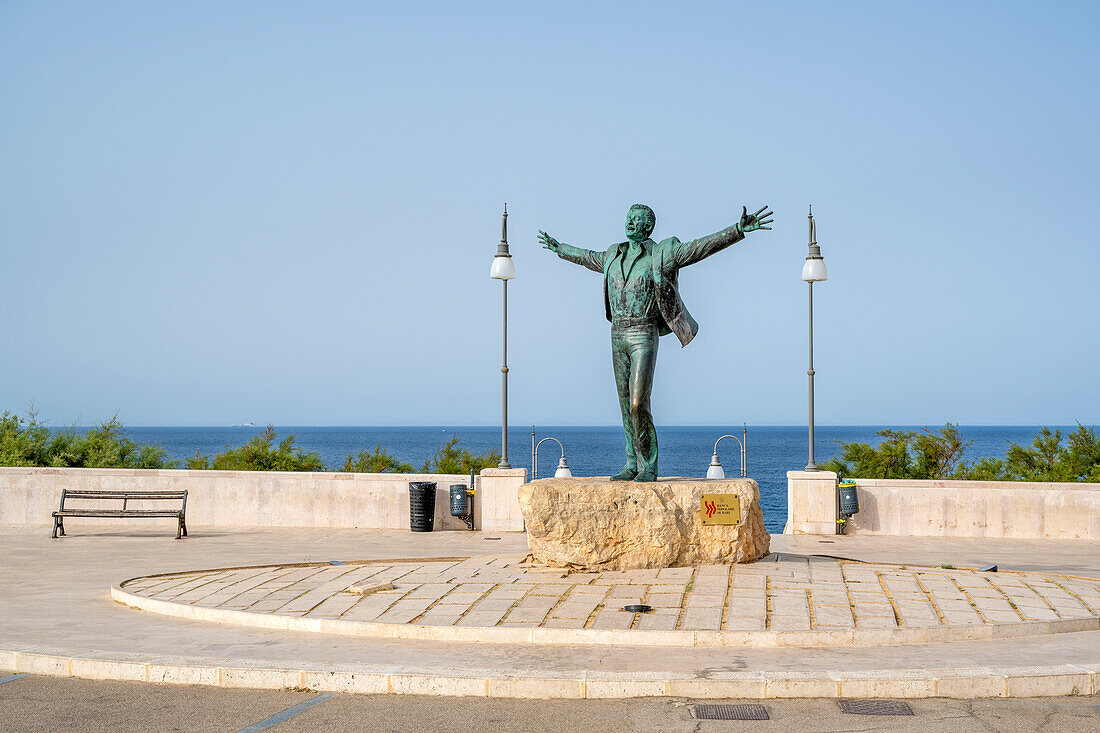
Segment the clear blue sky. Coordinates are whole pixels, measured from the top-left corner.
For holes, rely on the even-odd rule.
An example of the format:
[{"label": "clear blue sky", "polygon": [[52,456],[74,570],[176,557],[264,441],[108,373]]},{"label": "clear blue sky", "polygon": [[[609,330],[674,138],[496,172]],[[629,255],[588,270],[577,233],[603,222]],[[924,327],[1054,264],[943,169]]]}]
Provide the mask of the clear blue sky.
[{"label": "clear blue sky", "polygon": [[571,244],[600,249],[622,239],[626,207],[642,200],[657,212],[656,238],[702,236],[735,222],[743,205],[773,207],[776,227],[681,273],[681,293],[702,329],[688,349],[662,338],[653,406],[659,424],[800,424],[806,412],[806,206],[813,203],[830,280],[815,289],[819,424],[1055,424],[1100,422],[1100,347],[1095,276],[1100,242],[1100,53],[1097,3],[546,3],[8,2],[0,6],[0,407],[22,411],[32,400],[51,423],[96,422],[117,412],[126,424],[492,424],[499,419],[500,283],[487,278],[505,200],[518,278],[510,284],[511,420],[519,424],[615,424],[618,420],[599,276],[559,260],[535,243],[540,227]]}]

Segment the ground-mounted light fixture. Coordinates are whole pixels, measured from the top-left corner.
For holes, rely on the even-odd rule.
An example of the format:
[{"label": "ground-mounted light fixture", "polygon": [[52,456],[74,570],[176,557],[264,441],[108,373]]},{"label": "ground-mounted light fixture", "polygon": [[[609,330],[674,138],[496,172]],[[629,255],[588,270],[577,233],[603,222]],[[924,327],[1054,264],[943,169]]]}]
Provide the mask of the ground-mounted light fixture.
[{"label": "ground-mounted light fixture", "polygon": [[538,449],[544,441],[550,440],[558,443],[561,450],[561,456],[556,470],[554,476],[555,478],[572,477],[572,474],[566,460],[564,452],[564,447],[558,439],[551,437],[547,437],[538,441],[534,448],[533,457],[533,478],[538,479]]},{"label": "ground-mounted light fixture", "polygon": [[747,462],[746,458],[747,434],[747,425],[743,423],[743,437],[741,438],[731,434],[721,436],[715,443],[711,462],[708,468],[706,478],[709,479],[725,479],[725,473],[720,461],[718,453],[718,445],[722,439],[728,438],[732,438],[738,442],[740,446],[740,462],[741,478],[747,477]]}]

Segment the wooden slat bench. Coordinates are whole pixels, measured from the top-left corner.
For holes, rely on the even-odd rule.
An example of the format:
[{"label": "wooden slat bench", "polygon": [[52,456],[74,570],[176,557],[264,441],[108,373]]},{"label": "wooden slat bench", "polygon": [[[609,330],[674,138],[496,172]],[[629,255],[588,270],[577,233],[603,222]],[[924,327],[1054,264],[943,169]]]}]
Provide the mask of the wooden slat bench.
[{"label": "wooden slat bench", "polygon": [[[187,491],[96,491],[63,489],[59,510],[52,513],[54,520],[52,538],[66,535],[63,521],[65,517],[145,518],[174,517],[178,522],[176,540],[187,536],[185,517]],[[92,508],[86,507],[66,508],[66,500],[90,500],[94,501],[109,500],[122,500],[122,508]],[[126,507],[129,501],[180,501],[180,508],[151,509],[147,508],[135,509]]]}]

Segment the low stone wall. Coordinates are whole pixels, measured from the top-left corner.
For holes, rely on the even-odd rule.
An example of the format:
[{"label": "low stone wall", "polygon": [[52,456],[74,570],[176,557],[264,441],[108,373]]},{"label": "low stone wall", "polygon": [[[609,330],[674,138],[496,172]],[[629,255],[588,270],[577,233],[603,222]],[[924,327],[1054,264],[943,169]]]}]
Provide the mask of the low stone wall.
[{"label": "low stone wall", "polygon": [[918,536],[997,537],[1067,539],[1100,539],[1100,484],[963,481],[938,481],[855,479],[861,510],[849,520],[848,533]]},{"label": "low stone wall", "polygon": [[[62,489],[111,490],[188,490],[187,517],[188,526],[247,527],[293,526],[386,529],[409,529],[409,484],[412,480],[437,482],[435,529],[466,529],[463,523],[449,514],[449,485],[469,483],[469,476],[428,474],[382,474],[48,468],[0,468],[0,525],[51,525],[51,512],[57,510]],[[476,529],[490,531],[521,531],[523,526],[516,493],[527,477],[525,469],[487,469],[478,477],[474,504]],[[119,524],[126,521],[157,522],[162,520],[80,519],[73,519],[71,529],[78,533],[80,523]]]},{"label": "low stone wall", "polygon": [[[855,479],[860,511],[849,520],[845,533],[903,536],[985,537],[991,538],[1100,539],[1100,483],[1064,483]],[[836,475],[828,472],[788,472],[788,522],[784,533],[805,534],[834,534],[838,512],[836,500]]]}]

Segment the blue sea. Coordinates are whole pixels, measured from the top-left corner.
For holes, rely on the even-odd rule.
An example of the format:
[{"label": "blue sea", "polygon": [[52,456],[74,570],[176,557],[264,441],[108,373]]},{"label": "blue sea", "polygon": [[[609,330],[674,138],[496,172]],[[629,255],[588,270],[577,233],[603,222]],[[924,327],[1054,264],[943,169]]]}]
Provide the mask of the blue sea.
[{"label": "blue sea", "polygon": [[[280,438],[293,432],[299,447],[319,453],[329,469],[339,469],[348,454],[380,445],[397,458],[418,467],[452,436],[459,437],[459,445],[477,453],[501,447],[500,427],[472,426],[360,427],[275,426]],[[786,520],[787,504],[786,471],[804,468],[808,458],[807,427],[785,426],[749,427],[747,437],[748,475],[759,482],[765,523],[770,533],[781,532]],[[535,438],[553,437],[563,442],[569,466],[574,476],[608,475],[618,472],[625,460],[622,427],[535,426]],[[693,427],[658,427],[660,475],[666,476],[705,477],[716,439],[727,432],[742,437],[741,425]],[[172,457],[181,460],[199,453],[212,454],[231,446],[236,447],[263,430],[263,426],[249,427],[132,427],[127,431],[137,443],[158,443]],[[961,426],[962,434],[973,443],[965,456],[971,460],[987,456],[1002,457],[1010,443],[1029,444],[1038,426]],[[880,426],[817,426],[815,461],[820,465],[835,455],[839,443],[859,441],[875,444]],[[532,469],[532,427],[509,427],[509,460],[512,466]],[[736,441],[726,438],[718,449],[727,477],[739,476],[740,450]],[[561,455],[556,444],[547,440],[539,449],[539,476],[552,476]]]}]

